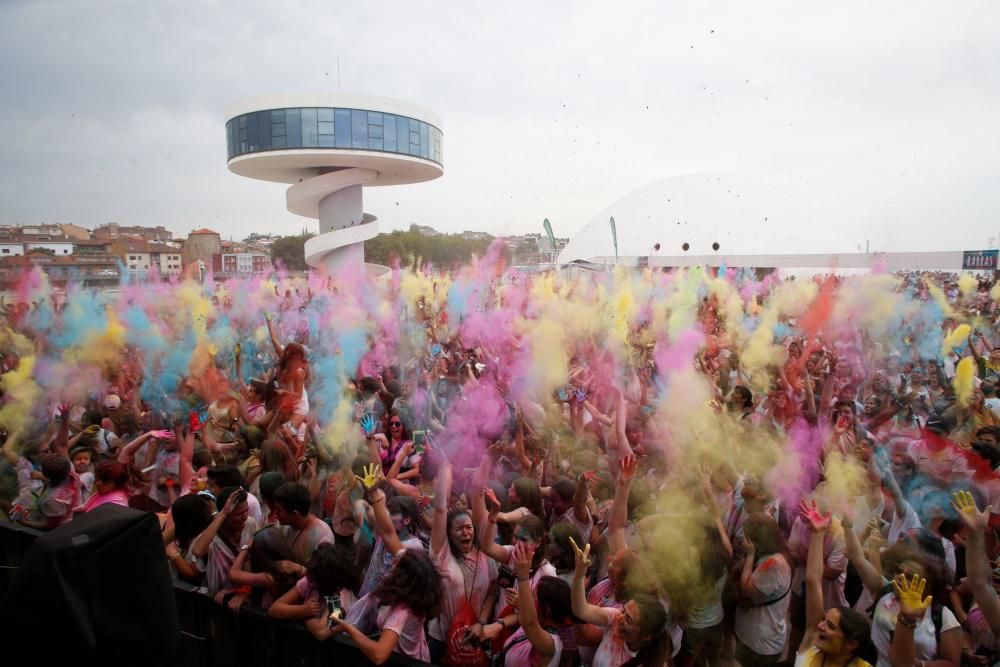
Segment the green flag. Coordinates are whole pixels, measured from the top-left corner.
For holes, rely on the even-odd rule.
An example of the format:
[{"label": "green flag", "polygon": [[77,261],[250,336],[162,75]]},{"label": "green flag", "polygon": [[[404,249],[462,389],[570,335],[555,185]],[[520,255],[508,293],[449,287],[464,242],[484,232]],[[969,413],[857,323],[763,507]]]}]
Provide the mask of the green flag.
[{"label": "green flag", "polygon": [[552,227],[547,217],[543,222],[543,227],[549,239],[553,253],[556,249],[555,237],[553,232]]},{"label": "green flag", "polygon": [[615,253],[616,265],[618,261],[618,249],[616,229],[615,221],[613,217],[610,217],[610,223],[611,231],[613,240]]}]

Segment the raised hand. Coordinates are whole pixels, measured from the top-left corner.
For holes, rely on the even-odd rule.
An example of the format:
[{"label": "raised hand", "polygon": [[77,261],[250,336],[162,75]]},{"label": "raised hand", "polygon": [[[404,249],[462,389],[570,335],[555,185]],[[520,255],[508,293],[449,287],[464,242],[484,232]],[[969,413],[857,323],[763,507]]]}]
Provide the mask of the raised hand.
[{"label": "raised hand", "polygon": [[963,524],[967,526],[970,530],[980,532],[984,531],[989,522],[992,506],[988,506],[984,511],[980,512],[976,506],[975,501],[971,493],[967,491],[960,491],[953,494],[953,500],[952,504]]},{"label": "raised hand", "polygon": [[565,387],[559,387],[557,394],[560,402],[564,403],[568,401],[568,393]]},{"label": "raised hand", "polygon": [[575,392],[574,397],[577,403],[582,404],[586,401],[587,397],[587,390],[583,387],[579,387]]},{"label": "raised hand", "polygon": [[175,439],[175,432],[168,430],[154,430],[149,432],[151,437],[161,440],[171,440]]},{"label": "raised hand", "polygon": [[236,343],[234,347],[233,353],[236,360],[239,360],[241,357],[241,347],[240,343]]},{"label": "raised hand", "polygon": [[534,546],[529,547],[523,542],[520,541],[515,544],[513,553],[514,567],[516,574],[519,579],[524,579],[529,577],[535,548]]},{"label": "raised hand", "polygon": [[365,489],[368,490],[372,489],[378,483],[381,472],[381,465],[375,463],[363,467],[364,476],[360,477],[355,475],[356,479],[361,482]]},{"label": "raised hand", "polygon": [[500,511],[501,505],[492,488],[483,486],[482,491],[487,508],[491,516]]},{"label": "raised hand", "polygon": [[637,464],[635,456],[630,454],[624,457],[622,461],[618,479],[619,483],[624,483],[632,481],[635,475],[637,468]]},{"label": "raised hand", "polygon": [[818,508],[816,501],[812,499],[811,504],[801,501],[800,504],[800,514],[804,520],[808,523],[814,532],[824,532],[829,528],[831,521],[831,513],[823,514]]},{"label": "raised hand", "polygon": [[373,415],[369,414],[365,414],[360,420],[360,424],[366,436],[367,437],[371,437],[375,430],[375,419]]},{"label": "raised hand", "polygon": [[588,543],[582,551],[571,536],[569,540],[575,553],[575,575],[582,577],[585,573],[590,564],[590,551],[591,547]]},{"label": "raised hand", "polygon": [[900,606],[900,613],[912,620],[920,620],[932,603],[932,596],[923,597],[926,583],[926,579],[915,574],[908,582],[905,574],[900,574],[892,581],[892,586]]}]

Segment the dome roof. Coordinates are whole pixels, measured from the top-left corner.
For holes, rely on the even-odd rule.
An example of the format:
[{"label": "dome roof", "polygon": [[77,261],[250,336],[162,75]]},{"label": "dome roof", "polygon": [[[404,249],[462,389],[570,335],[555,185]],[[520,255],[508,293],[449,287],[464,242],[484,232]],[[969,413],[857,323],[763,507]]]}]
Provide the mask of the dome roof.
[{"label": "dome roof", "polygon": [[825,219],[816,211],[782,191],[747,177],[717,174],[696,174],[679,176],[652,183],[625,196],[604,210],[577,232],[559,256],[559,262],[614,257],[615,252],[608,218],[615,218],[619,257],[662,257],[748,255],[780,255],[810,253],[843,253],[856,251],[831,221]]}]

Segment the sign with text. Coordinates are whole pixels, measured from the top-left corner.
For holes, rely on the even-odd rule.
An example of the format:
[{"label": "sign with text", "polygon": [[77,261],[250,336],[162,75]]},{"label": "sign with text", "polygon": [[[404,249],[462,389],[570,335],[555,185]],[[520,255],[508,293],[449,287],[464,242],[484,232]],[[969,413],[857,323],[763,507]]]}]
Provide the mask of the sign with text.
[{"label": "sign with text", "polygon": [[963,270],[997,270],[998,250],[965,251],[963,254]]}]

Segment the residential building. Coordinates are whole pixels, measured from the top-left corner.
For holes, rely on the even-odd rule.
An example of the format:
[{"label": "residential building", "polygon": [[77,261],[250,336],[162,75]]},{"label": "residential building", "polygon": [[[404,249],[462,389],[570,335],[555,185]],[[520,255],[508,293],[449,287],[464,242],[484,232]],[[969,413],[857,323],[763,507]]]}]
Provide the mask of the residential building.
[{"label": "residential building", "polygon": [[15,256],[19,256],[24,254],[24,246],[23,242],[5,239],[0,241],[0,257]]},{"label": "residential building", "polygon": [[272,269],[271,257],[262,251],[243,247],[237,247],[230,245],[226,250],[213,258],[212,269],[216,278],[226,278],[268,272]]},{"label": "residential building", "polygon": [[183,262],[181,250],[169,245],[158,243],[149,243],[148,248],[150,255],[150,263],[151,267],[156,268],[160,275],[165,276],[180,275],[183,270]]},{"label": "residential building", "polygon": [[59,256],[36,250],[20,256],[0,257],[0,289],[10,289],[17,285],[27,272],[37,267],[45,273],[53,286],[64,287],[71,281],[87,287],[112,287],[118,285],[120,280],[119,258],[109,254]]},{"label": "residential building", "polygon": [[83,227],[73,224],[64,223],[59,224],[62,234],[76,241],[82,241],[91,239],[91,234],[89,230]]},{"label": "residential building", "polygon": [[108,254],[112,254],[111,249],[112,240],[89,239],[89,240],[73,240],[74,254],[81,255]]},{"label": "residential building", "polygon": [[161,226],[154,227],[138,226],[124,226],[113,222],[99,226],[93,230],[93,237],[100,239],[116,239],[122,237],[131,237],[151,241],[165,242],[173,240],[173,233]]}]

